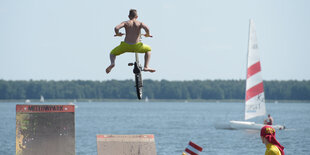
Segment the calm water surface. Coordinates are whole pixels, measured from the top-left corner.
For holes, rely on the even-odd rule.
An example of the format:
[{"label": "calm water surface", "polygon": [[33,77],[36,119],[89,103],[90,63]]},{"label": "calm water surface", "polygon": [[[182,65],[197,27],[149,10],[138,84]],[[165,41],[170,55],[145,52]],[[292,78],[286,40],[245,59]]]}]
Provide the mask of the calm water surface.
[{"label": "calm water surface", "polygon": [[[97,155],[96,138],[96,134],[154,134],[156,143],[157,155],[180,155],[187,145],[190,140],[191,140],[204,148],[202,155],[206,154],[219,155],[225,154],[232,155],[246,154],[249,155],[264,154],[265,147],[261,142],[258,132],[239,130],[218,130],[214,128],[214,123],[223,121],[224,122],[231,120],[243,120],[244,111],[244,103],[204,103],[154,102],[104,102],[100,103],[76,103],[78,106],[75,113],[76,135],[76,155]],[[305,155],[310,153],[310,103],[267,103],[267,112],[271,114],[274,119],[276,124],[284,124],[288,130],[281,131],[277,131],[277,139],[285,148],[285,154],[292,154]],[[24,103],[0,103],[0,116],[1,120],[0,129],[0,155],[6,155],[15,154],[15,105]],[[66,103],[47,103],[50,104],[68,104]]]}]

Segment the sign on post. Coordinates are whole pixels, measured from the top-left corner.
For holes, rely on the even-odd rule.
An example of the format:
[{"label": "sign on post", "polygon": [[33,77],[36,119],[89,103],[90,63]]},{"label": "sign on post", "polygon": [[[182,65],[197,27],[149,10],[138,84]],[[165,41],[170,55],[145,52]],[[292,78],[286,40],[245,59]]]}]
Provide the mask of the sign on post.
[{"label": "sign on post", "polygon": [[75,126],[74,109],[74,105],[16,105],[16,155],[75,155]]}]

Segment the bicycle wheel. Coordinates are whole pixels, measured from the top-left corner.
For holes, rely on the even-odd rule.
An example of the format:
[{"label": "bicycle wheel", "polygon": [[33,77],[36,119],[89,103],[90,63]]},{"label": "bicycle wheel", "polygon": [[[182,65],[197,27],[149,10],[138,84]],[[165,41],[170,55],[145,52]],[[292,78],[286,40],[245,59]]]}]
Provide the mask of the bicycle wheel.
[{"label": "bicycle wheel", "polygon": [[140,72],[139,74],[135,74],[135,76],[136,90],[138,99],[141,100],[142,98],[142,90],[143,84],[142,75]]}]

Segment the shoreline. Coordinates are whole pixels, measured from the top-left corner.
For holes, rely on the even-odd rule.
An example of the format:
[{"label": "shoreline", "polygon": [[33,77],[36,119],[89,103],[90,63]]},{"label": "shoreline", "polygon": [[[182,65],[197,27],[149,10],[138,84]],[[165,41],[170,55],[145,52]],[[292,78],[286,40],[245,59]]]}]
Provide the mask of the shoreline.
[{"label": "shoreline", "polygon": [[[40,102],[40,99],[26,99],[32,102],[29,103],[50,103],[64,102],[71,103],[86,102],[90,103],[95,102],[183,102],[196,102],[215,103],[244,103],[244,100],[232,99],[213,100],[197,99],[148,99],[148,101],[145,101],[145,99],[140,100],[136,99],[47,99],[43,102]],[[276,103],[274,104],[281,103],[310,103],[310,100],[266,100],[266,103]],[[0,99],[0,103],[6,103],[4,102],[13,103],[19,102],[21,103],[25,103],[25,99]]]}]

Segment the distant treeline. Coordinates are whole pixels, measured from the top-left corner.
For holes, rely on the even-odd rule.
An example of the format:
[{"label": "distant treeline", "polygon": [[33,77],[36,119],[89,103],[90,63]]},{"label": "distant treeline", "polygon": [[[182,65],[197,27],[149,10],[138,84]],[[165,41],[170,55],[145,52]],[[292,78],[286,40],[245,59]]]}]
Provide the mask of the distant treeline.
[{"label": "distant treeline", "polygon": [[[47,81],[43,80],[37,81],[29,80],[31,81],[16,81],[0,80],[0,99],[39,99],[41,95],[46,99],[136,99],[136,93],[134,85],[134,81],[130,80],[89,81],[78,80],[70,81]],[[225,99],[239,99],[243,100],[245,97],[245,80],[196,80],[190,81],[144,80],[143,95],[148,97],[150,99],[212,99],[216,100]],[[310,81],[297,81],[292,80],[288,81],[264,81],[265,95],[266,99],[271,100],[310,100]]]}]

